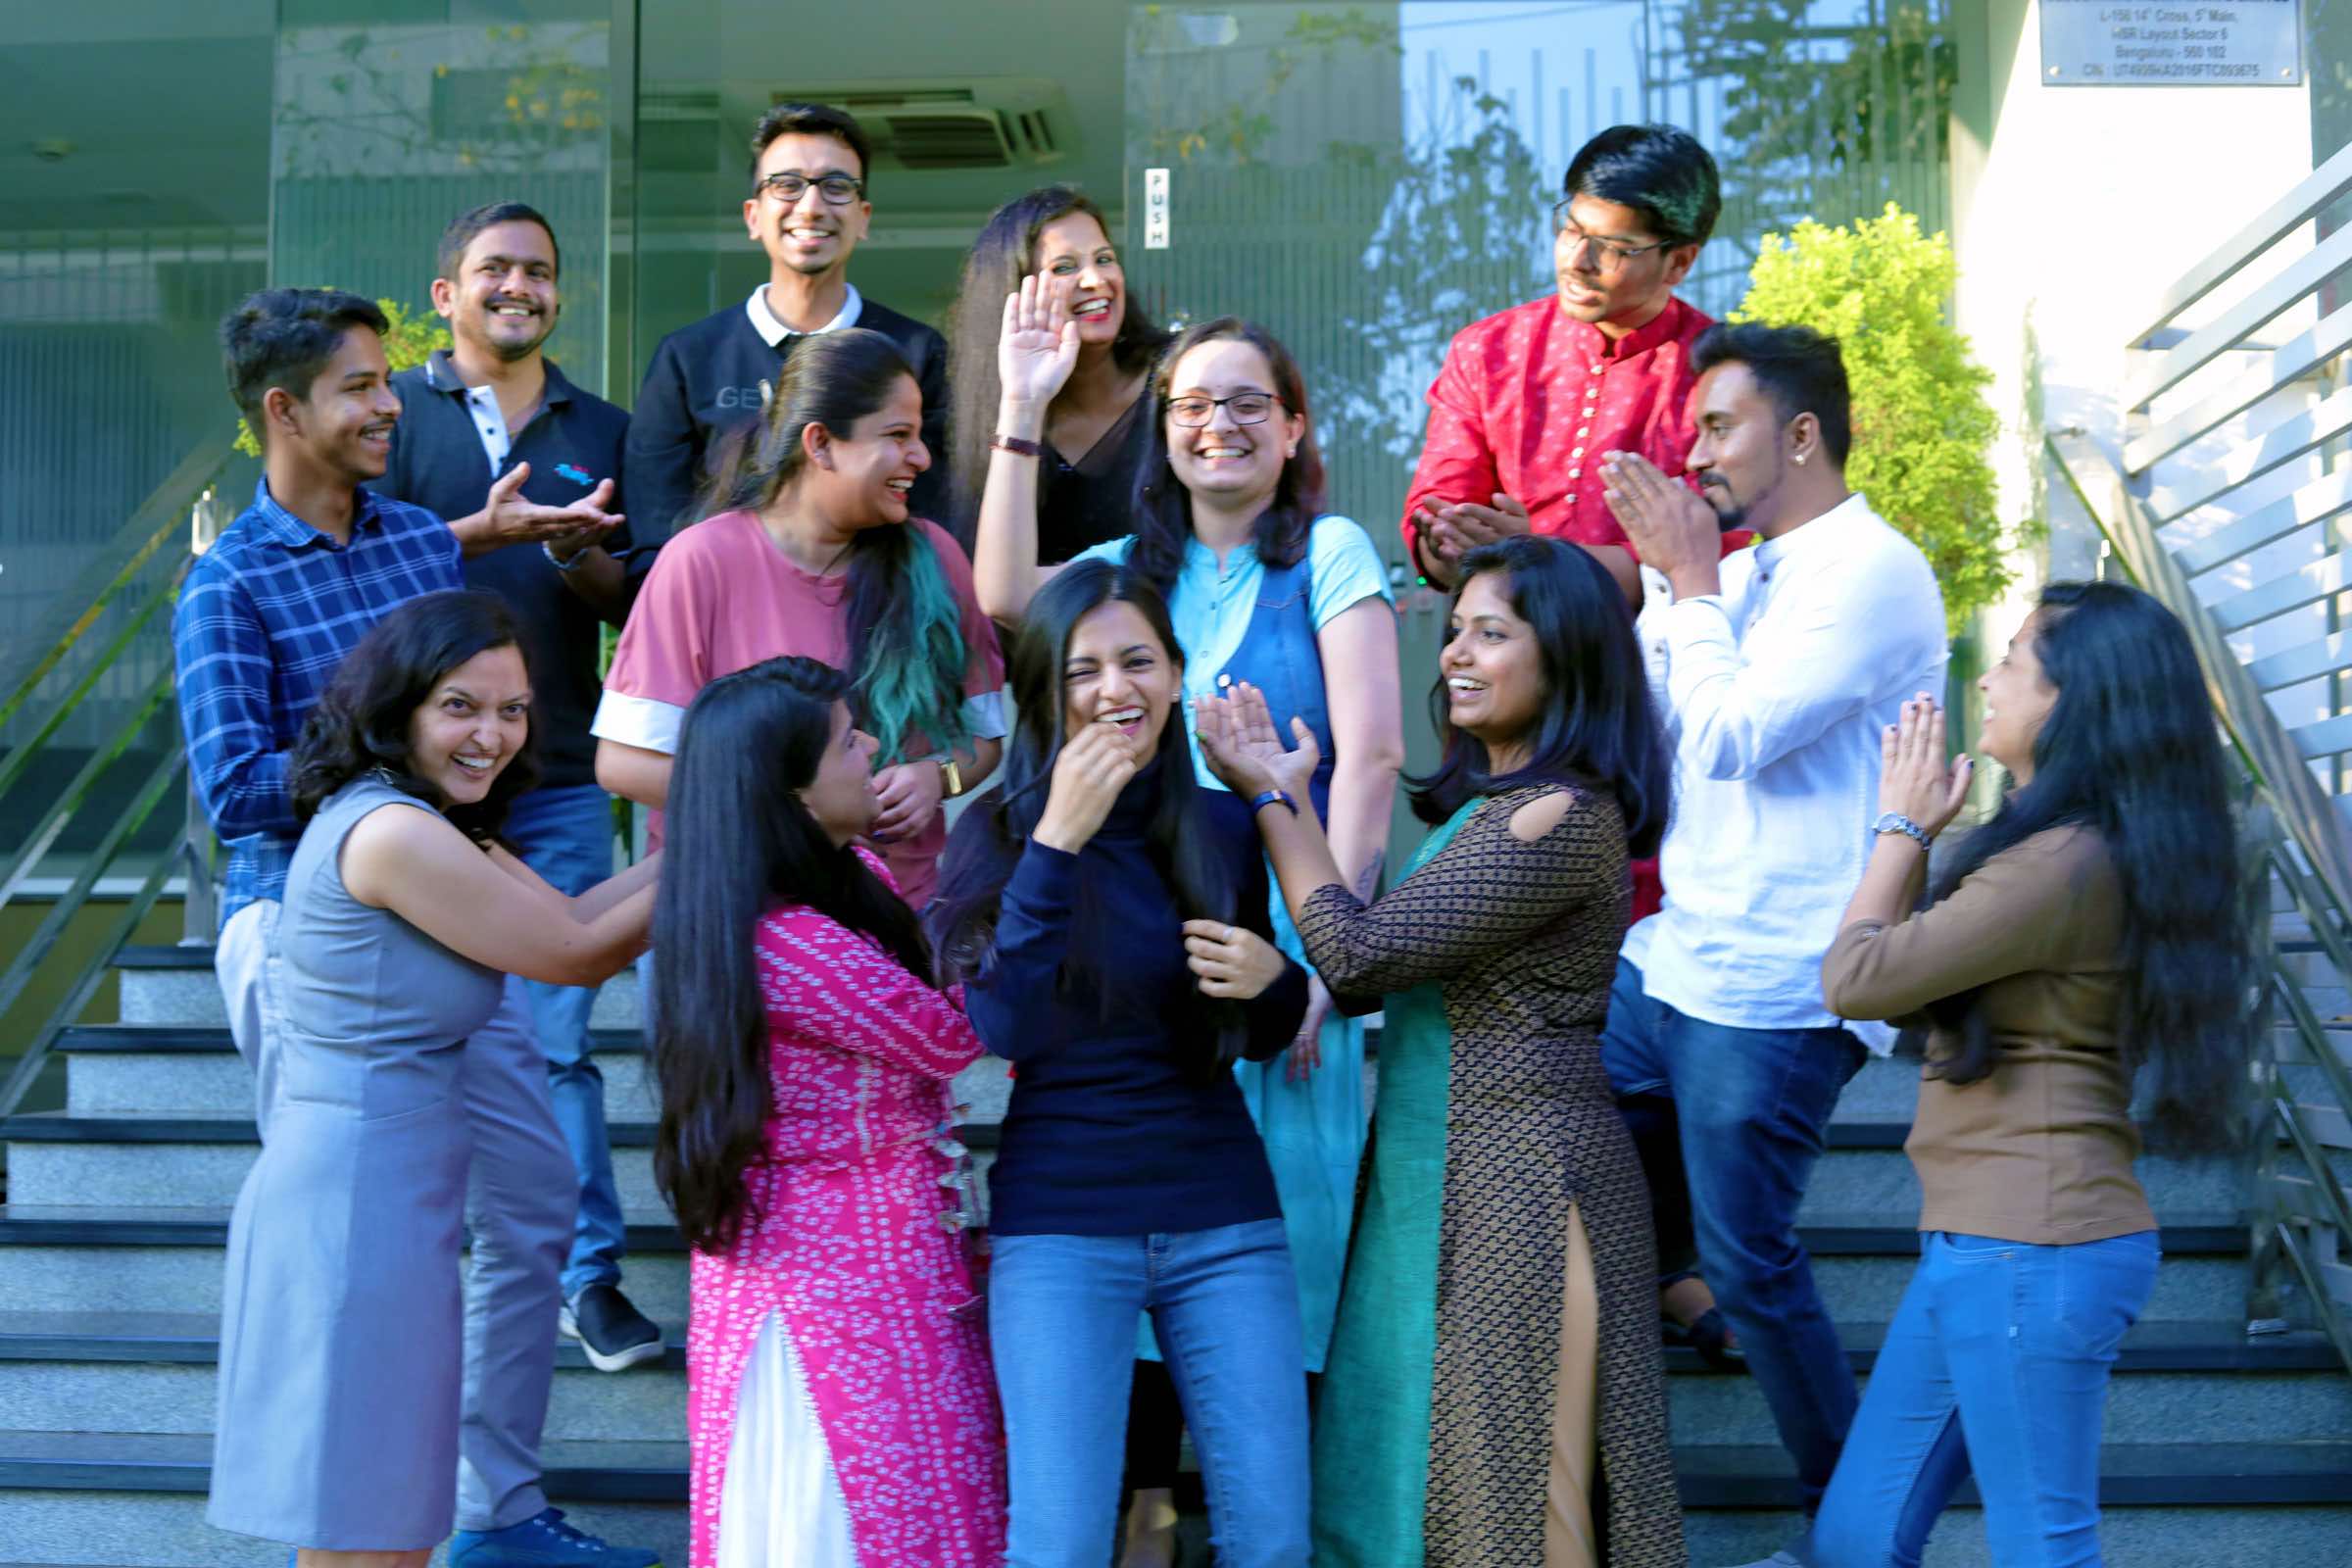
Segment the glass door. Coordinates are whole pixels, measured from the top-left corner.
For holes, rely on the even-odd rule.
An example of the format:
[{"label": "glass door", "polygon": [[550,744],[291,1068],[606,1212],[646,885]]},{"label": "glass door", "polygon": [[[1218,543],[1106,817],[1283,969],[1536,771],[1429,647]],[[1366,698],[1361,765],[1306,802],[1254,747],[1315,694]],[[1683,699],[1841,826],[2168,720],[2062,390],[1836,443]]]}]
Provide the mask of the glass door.
[{"label": "glass door", "polygon": [[1931,231],[1946,224],[1949,119],[1956,56],[1942,0],[1413,0],[1385,4],[1232,0],[1200,4],[1132,3],[1127,18],[1125,263],[1162,320],[1239,314],[1270,327],[1300,360],[1332,478],[1332,506],[1362,523],[1391,563],[1401,613],[1409,767],[1430,766],[1436,740],[1424,713],[1446,609],[1406,566],[1397,524],[1427,416],[1424,397],[1454,332],[1480,318],[1553,290],[1548,214],[1573,152],[1602,127],[1630,121],[1668,121],[1691,130],[1713,150],[1725,175],[1725,213],[1684,296],[1718,318],[1738,307],[1760,236],[1809,215],[1835,224],[1902,202]]}]

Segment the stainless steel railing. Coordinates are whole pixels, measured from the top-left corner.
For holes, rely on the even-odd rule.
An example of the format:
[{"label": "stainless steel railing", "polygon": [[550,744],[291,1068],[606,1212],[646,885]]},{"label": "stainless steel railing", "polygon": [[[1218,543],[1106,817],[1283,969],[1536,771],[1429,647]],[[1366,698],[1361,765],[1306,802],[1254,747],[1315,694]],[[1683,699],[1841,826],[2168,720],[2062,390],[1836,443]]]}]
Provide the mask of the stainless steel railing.
[{"label": "stainless steel railing", "polygon": [[[2352,194],[2352,147],[2329,159],[2167,289],[2147,326],[2132,338],[2121,462],[2078,428],[2049,431],[2043,449],[2054,477],[2097,523],[2123,567],[2189,627],[2218,719],[2252,778],[2267,822],[2270,870],[2286,907],[2271,948],[2267,999],[2277,1017],[2255,1068],[2260,1106],[2248,1286],[2250,1327],[2282,1326],[2288,1313],[2317,1322],[2352,1368],[2352,1204],[2336,1172],[2352,1146],[2352,1002],[2319,1000],[2352,983],[2352,225],[2331,227],[2330,214]],[[2297,972],[2305,953],[2332,971],[2322,989]]]}]

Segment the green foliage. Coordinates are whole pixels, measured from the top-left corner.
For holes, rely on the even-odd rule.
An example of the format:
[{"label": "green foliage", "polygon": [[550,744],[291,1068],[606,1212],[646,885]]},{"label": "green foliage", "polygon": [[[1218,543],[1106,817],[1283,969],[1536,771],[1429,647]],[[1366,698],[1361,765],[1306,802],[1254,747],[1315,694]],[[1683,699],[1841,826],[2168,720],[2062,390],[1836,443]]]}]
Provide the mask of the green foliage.
[{"label": "green foliage", "polygon": [[2012,577],[2002,559],[2020,531],[2000,524],[1988,451],[2001,425],[1984,393],[1992,378],[1944,314],[1955,280],[1955,259],[1945,235],[1922,236],[1916,218],[1889,203],[1883,216],[1840,228],[1801,221],[1786,236],[1768,233],[1761,242],[1748,293],[1732,319],[1810,326],[1840,339],[1851,390],[1854,441],[1845,475],[1877,512],[1917,543],[1936,572],[1954,633],[1980,609],[1996,599]]},{"label": "green foliage", "polygon": [[[447,327],[434,316],[411,317],[406,308],[391,299],[380,299],[376,302],[385,315],[390,327],[382,338],[390,368],[394,372],[423,364],[433,352],[450,348],[453,340]],[[261,457],[261,446],[246,420],[240,416],[235,450],[250,456]]]}]

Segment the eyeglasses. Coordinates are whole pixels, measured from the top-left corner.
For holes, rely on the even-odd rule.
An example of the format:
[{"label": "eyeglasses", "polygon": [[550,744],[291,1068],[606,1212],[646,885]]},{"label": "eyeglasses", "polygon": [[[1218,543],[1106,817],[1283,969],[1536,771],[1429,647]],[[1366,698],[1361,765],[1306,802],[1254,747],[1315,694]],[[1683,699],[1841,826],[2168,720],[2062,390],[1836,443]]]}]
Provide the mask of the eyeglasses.
[{"label": "eyeglasses", "polygon": [[813,183],[823,199],[829,205],[846,205],[858,197],[863,189],[863,181],[844,174],[828,174],[812,180],[799,172],[777,172],[760,179],[755,187],[758,194],[771,196],[786,205],[797,203]]},{"label": "eyeglasses", "polygon": [[1556,233],[1578,251],[1588,242],[1597,250],[1597,269],[1602,271],[1613,271],[1633,259],[1646,252],[1674,247],[1678,241],[1667,240],[1637,246],[1587,234],[1570,220],[1570,199],[1555,203],[1552,213]]},{"label": "eyeglasses", "polygon": [[1192,428],[1207,426],[1218,407],[1224,407],[1235,424],[1248,425],[1264,422],[1281,398],[1261,392],[1246,392],[1219,399],[1194,396],[1171,399],[1166,404],[1168,415],[1178,426]]}]

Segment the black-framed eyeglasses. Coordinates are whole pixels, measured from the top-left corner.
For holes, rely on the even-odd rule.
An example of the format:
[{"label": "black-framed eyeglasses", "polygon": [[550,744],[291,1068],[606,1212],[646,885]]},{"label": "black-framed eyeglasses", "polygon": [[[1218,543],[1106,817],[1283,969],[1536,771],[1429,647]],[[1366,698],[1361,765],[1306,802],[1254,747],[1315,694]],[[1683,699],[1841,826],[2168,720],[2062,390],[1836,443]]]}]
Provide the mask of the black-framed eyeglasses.
[{"label": "black-framed eyeglasses", "polygon": [[1196,428],[1206,426],[1214,416],[1214,409],[1224,407],[1236,424],[1248,425],[1265,422],[1281,399],[1277,396],[1261,392],[1245,392],[1215,399],[1200,396],[1187,396],[1168,400],[1166,406],[1169,416],[1180,427]]},{"label": "black-framed eyeglasses", "polygon": [[1573,197],[1556,202],[1551,210],[1556,234],[1577,248],[1589,243],[1596,249],[1599,270],[1610,271],[1622,267],[1636,257],[1650,251],[1671,248],[1679,242],[1666,240],[1637,246],[1586,233],[1572,221],[1570,213]]},{"label": "black-framed eyeglasses", "polygon": [[846,205],[858,197],[864,188],[862,180],[844,174],[829,174],[813,179],[797,172],[784,172],[770,174],[757,182],[757,194],[771,196],[786,205],[799,202],[812,183],[816,186],[823,200],[830,205]]}]

